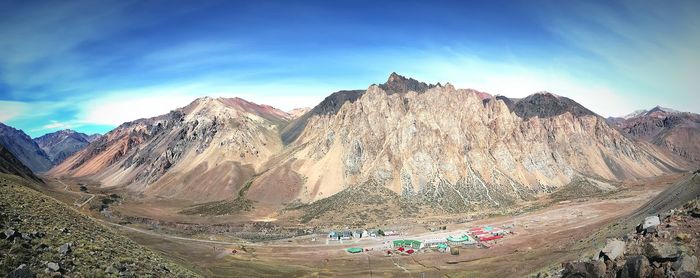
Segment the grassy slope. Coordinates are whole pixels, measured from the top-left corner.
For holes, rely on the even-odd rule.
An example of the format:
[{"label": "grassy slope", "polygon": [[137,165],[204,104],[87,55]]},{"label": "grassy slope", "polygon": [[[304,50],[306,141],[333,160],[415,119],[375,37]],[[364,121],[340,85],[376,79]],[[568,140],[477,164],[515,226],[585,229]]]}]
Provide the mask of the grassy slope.
[{"label": "grassy slope", "polygon": [[[0,273],[7,273],[22,264],[27,264],[32,271],[39,275],[49,276],[44,271],[48,262],[58,263],[62,269],[63,274],[72,274],[71,276],[93,277],[116,276],[121,272],[127,276],[146,277],[193,277],[197,275],[163,258],[158,254],[107,228],[61,203],[30,188],[33,184],[15,176],[0,174],[0,230],[4,231],[11,228],[24,234],[38,232],[44,236],[36,235],[30,239],[0,240]],[[72,243],[72,251],[63,256],[57,249],[65,243]]]},{"label": "grassy slope", "polygon": [[383,186],[373,181],[369,181],[360,185],[348,188],[332,196],[317,201],[312,203],[292,208],[289,210],[299,210],[302,212],[301,221],[305,223],[313,222],[315,220],[336,225],[348,225],[360,227],[369,224],[382,222],[388,219],[395,219],[403,217],[413,217],[430,214],[429,208],[426,208],[417,203],[402,197]]},{"label": "grassy slope", "polygon": [[250,178],[245,184],[235,199],[229,200],[224,200],[204,203],[187,208],[181,211],[180,213],[188,215],[224,215],[235,214],[244,211],[249,211],[253,209],[253,202],[246,198],[246,194],[252,183],[255,178]]}]

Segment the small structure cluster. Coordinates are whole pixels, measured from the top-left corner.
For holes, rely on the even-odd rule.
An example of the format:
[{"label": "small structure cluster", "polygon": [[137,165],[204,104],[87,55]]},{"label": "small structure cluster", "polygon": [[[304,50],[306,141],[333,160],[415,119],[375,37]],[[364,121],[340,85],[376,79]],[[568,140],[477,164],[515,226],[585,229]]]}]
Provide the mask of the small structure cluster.
[{"label": "small structure cluster", "polygon": [[355,238],[355,239],[372,237],[376,237],[385,234],[381,230],[375,229],[368,230],[364,229],[360,230],[351,231],[353,230],[333,231],[328,232],[328,240],[349,240]]},{"label": "small structure cluster", "polygon": [[485,242],[494,241],[503,238],[506,234],[511,233],[507,230],[496,227],[487,226],[483,227],[470,228],[469,233],[475,237],[481,242]]}]

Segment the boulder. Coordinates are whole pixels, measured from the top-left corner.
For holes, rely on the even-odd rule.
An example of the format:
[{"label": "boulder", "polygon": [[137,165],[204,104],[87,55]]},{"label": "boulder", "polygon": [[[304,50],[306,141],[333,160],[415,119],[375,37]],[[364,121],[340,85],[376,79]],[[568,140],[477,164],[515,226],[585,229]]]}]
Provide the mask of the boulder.
[{"label": "boulder", "polygon": [[646,256],[652,260],[674,260],[680,257],[682,251],[680,247],[671,243],[665,242],[648,242],[645,247],[645,252]]},{"label": "boulder", "polygon": [[12,229],[9,229],[4,232],[4,235],[7,240],[12,240],[16,237],[20,237],[22,235],[19,233]]},{"label": "boulder", "polygon": [[649,227],[645,229],[644,228],[645,235],[648,234],[653,234],[657,233],[657,226],[651,226]]},{"label": "boulder", "polygon": [[642,277],[646,277],[649,272],[650,265],[648,259],[644,256],[633,256],[627,258],[626,262],[621,271],[619,277],[624,278]]},{"label": "boulder", "polygon": [[608,239],[606,243],[606,245],[601,251],[598,259],[603,259],[606,257],[610,260],[614,260],[625,252],[625,244],[623,241],[615,239]]},{"label": "boulder", "polygon": [[58,248],[59,253],[63,254],[64,255],[70,252],[71,252],[71,243],[66,243],[62,245]]},{"label": "boulder", "polygon": [[47,267],[50,271],[55,272],[60,270],[60,267],[58,263],[53,262],[49,262],[48,264],[47,262]]},{"label": "boulder", "polygon": [[572,262],[567,262],[563,264],[564,269],[562,273],[562,277],[580,277],[601,278],[605,276],[606,270],[606,266],[604,262],[600,261],[589,261],[585,262],[577,261]]},{"label": "boulder", "polygon": [[697,257],[696,256],[692,256],[685,254],[683,254],[677,261],[673,262],[672,267],[675,271],[680,272],[693,272],[697,269],[698,261]]},{"label": "boulder", "polygon": [[31,278],[35,277],[35,274],[28,268],[26,264],[22,264],[14,270],[8,273],[7,276],[9,278]]},{"label": "boulder", "polygon": [[658,216],[648,216],[650,217],[646,217],[642,225],[642,229],[645,230],[646,230],[651,227],[655,227],[659,225],[660,224],[660,220]]}]

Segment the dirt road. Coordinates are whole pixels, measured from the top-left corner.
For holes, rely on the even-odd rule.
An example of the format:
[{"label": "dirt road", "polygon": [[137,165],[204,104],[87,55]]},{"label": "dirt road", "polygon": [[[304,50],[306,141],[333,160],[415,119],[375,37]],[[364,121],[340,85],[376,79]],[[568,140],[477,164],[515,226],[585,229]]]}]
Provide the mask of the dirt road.
[{"label": "dirt road", "polygon": [[[139,243],[157,250],[196,269],[207,276],[304,276],[336,276],[340,274],[363,277],[395,275],[402,273],[409,276],[426,277],[450,275],[488,277],[521,277],[544,267],[566,259],[575,259],[596,243],[580,243],[594,231],[620,217],[627,215],[662,190],[663,186],[631,190],[613,198],[584,200],[558,204],[516,216],[493,217],[463,224],[451,225],[449,230],[436,232],[406,232],[400,236],[376,238],[365,238],[340,242],[326,240],[326,235],[314,235],[285,240],[257,243],[234,242],[191,238],[158,232],[96,219],[102,223],[122,230]],[[514,234],[496,242],[490,249],[462,248],[459,256],[430,251],[421,251],[409,256],[387,255],[385,242],[395,239],[419,239],[443,238],[466,230],[471,227],[484,225],[496,226],[513,225]],[[372,250],[361,254],[350,254],[344,251],[349,247],[359,247]],[[249,249],[245,252],[238,249],[244,245]],[[508,267],[503,267],[503,262],[508,262]],[[239,250],[233,255],[232,250]]]}]

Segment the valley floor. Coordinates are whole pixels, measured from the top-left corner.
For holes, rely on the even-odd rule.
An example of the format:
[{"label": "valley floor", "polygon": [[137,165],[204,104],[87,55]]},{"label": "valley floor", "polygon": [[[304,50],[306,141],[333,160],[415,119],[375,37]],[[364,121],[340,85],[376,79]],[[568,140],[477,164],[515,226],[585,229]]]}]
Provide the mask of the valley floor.
[{"label": "valley floor", "polygon": [[[194,227],[186,221],[197,216],[184,216],[178,220],[172,213],[164,213],[166,220],[182,224],[163,228],[157,220],[135,223],[111,218],[95,208],[113,192],[99,190],[84,181],[50,181],[46,192],[62,201],[80,208],[84,212],[120,230],[134,241],[148,247],[205,276],[287,277],[292,276],[333,276],[388,277],[395,276],[428,277],[521,277],[552,267],[557,267],[562,261],[576,259],[589,255],[591,251],[603,244],[604,238],[591,237],[594,233],[617,219],[625,217],[682,176],[674,175],[625,184],[624,189],[610,196],[561,202],[548,202],[546,206],[514,216],[489,217],[463,223],[446,224],[447,231],[431,232],[423,225],[408,223],[394,227],[403,235],[377,238],[367,238],[341,242],[327,241],[325,232],[267,241],[247,241],[213,230],[196,231],[197,227],[224,224],[228,218],[198,218]],[[499,241],[490,248],[461,248],[459,256],[435,251],[422,251],[409,256],[387,255],[385,242],[396,239],[420,239],[441,238],[481,225],[501,226],[514,225],[513,234]],[[344,250],[350,247],[360,247],[371,251],[350,255]],[[78,183],[85,183],[90,193],[81,192]],[[151,210],[144,210],[149,218],[158,215]],[[173,211],[164,205],[162,210]],[[136,209],[127,211],[133,213],[140,211]],[[119,211],[118,205],[114,204],[115,211]],[[288,224],[297,228],[299,224]]]}]

